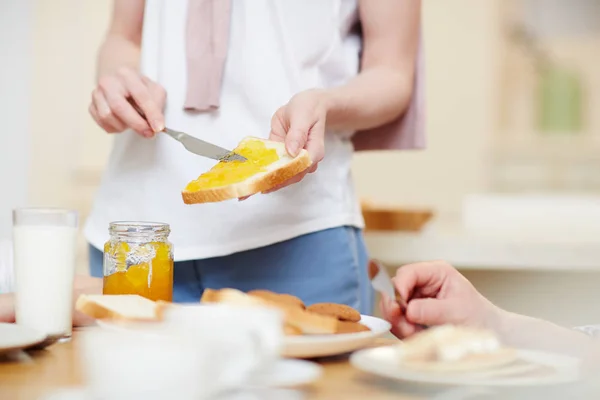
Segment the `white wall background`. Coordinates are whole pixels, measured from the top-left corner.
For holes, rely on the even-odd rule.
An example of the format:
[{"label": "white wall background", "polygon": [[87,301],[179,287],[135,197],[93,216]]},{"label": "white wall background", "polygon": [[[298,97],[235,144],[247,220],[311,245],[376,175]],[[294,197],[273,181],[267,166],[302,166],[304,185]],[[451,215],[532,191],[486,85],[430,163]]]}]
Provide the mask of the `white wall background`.
[{"label": "white wall background", "polygon": [[443,216],[454,216],[460,212],[464,194],[485,190],[488,183],[489,144],[496,126],[498,107],[500,20],[500,0],[455,0],[449,1],[431,0],[423,2],[423,17],[426,65],[427,133],[428,147],[426,151],[410,152],[370,153],[358,154],[355,159],[353,172],[359,194],[387,202],[430,207]]},{"label": "white wall background", "polygon": [[107,27],[112,1],[108,0],[89,1],[67,0],[37,0],[35,10],[35,26],[33,31],[35,63],[31,76],[32,83],[32,107],[34,118],[32,118],[32,172],[30,190],[30,198],[33,204],[76,208],[85,214],[91,200],[85,184],[78,178],[90,168],[100,172],[104,166],[110,144],[110,138],[96,126],[87,111],[95,81],[95,64],[97,51]]},{"label": "white wall background", "polygon": [[31,113],[31,81],[33,16],[34,4],[33,0],[22,0],[18,1],[0,1],[0,52],[1,56],[0,69],[0,168],[1,179],[0,200],[0,240],[7,239],[11,236],[11,208],[27,204],[29,144]]}]

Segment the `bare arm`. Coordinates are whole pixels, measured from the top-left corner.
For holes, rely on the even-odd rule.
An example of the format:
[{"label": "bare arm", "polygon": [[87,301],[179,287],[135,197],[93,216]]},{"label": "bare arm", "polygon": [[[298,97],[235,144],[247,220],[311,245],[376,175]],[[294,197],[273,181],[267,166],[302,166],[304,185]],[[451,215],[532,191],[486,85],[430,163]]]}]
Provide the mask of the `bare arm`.
[{"label": "bare arm", "polygon": [[502,341],[507,345],[519,348],[526,348],[563,353],[578,357],[583,357],[589,354],[590,350],[599,345],[597,342],[585,334],[581,332],[559,326],[547,321],[505,311],[501,311],[499,318],[495,325],[495,328]]},{"label": "bare arm", "polygon": [[[151,137],[164,128],[164,118],[162,110],[165,104],[166,92],[160,85],[141,75],[139,69],[141,40],[145,6],[145,0],[115,0],[112,19],[106,38],[98,53],[97,87],[93,92],[89,112],[99,126],[109,133],[119,133],[131,128],[144,137]],[[129,99],[133,99],[146,115],[147,120],[143,119],[129,103]]]},{"label": "bare arm", "polygon": [[[340,131],[356,131],[379,127],[393,121],[405,112],[412,95],[419,35],[421,0],[359,0],[359,12],[363,30],[363,50],[360,73],[346,84],[336,88],[306,90],[293,96],[288,103],[278,109],[272,117],[270,139],[284,142],[288,153],[294,157],[303,148],[307,149],[313,165],[307,172],[315,172],[325,153],[325,130]],[[306,175],[306,171],[284,182],[278,189],[299,181]]]},{"label": "bare arm", "polygon": [[493,304],[476,290],[474,286],[450,264],[442,261],[434,261],[410,264],[399,268],[393,281],[401,297],[409,300],[406,312],[402,312],[397,302],[386,299],[382,302],[383,315],[393,325],[393,333],[400,338],[408,337],[421,330],[420,325],[433,326],[452,324],[492,330],[496,333],[504,344],[511,347],[542,350],[565,353],[577,356],[583,356],[598,346],[597,342],[582,332],[558,326],[550,322],[509,312]]},{"label": "bare arm", "polygon": [[409,103],[413,88],[413,82],[420,26],[421,0],[402,1],[392,0],[359,0],[359,10],[363,33],[363,51],[360,74],[345,85],[326,91],[327,104],[327,127],[334,130],[363,130],[383,125],[394,120],[404,112]]},{"label": "bare arm", "polygon": [[115,0],[113,10],[112,18],[106,38],[100,49],[98,56],[98,63],[97,76],[99,77],[116,72],[119,68],[126,67],[134,69],[138,69],[139,64],[141,40],[145,0]]}]

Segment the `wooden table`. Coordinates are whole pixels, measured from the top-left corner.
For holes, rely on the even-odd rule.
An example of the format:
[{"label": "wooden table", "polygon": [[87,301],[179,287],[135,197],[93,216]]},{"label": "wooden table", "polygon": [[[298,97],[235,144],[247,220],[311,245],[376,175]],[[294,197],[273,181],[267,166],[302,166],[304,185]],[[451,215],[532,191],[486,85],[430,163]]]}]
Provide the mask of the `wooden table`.
[{"label": "wooden table", "polygon": [[[19,361],[0,361],[0,400],[40,400],[43,396],[59,390],[82,385],[78,356],[76,349],[78,338],[85,334],[84,330],[79,330],[74,333],[73,339],[70,343],[54,345],[45,350],[30,354],[30,359]],[[347,400],[359,399],[404,400],[428,399],[458,388],[394,381],[376,377],[357,370],[349,364],[347,355],[339,357],[317,360],[324,368],[324,376],[317,382],[308,387],[302,389],[303,399],[310,400],[340,399]],[[485,389],[483,393],[478,392],[479,398],[494,399],[538,399],[551,400],[600,398],[596,390],[593,396],[580,383],[574,386],[551,386],[544,389],[526,388]],[[378,346],[394,344],[395,340],[381,339],[374,345]],[[460,393],[455,393],[448,398],[460,399]]]},{"label": "wooden table", "polygon": [[[75,331],[73,339],[70,343],[54,345],[45,350],[30,354],[32,360],[0,362],[0,400],[38,400],[41,396],[66,387],[81,385],[82,377],[80,373],[78,356],[75,350],[78,337],[86,333],[81,331]],[[433,392],[425,387],[381,379],[358,371],[349,364],[348,358],[346,356],[317,361],[324,367],[324,375],[319,381],[304,389],[306,400],[339,399],[349,400],[369,398],[403,400],[428,398]],[[388,345],[393,343],[393,339],[381,339],[376,345]]]}]

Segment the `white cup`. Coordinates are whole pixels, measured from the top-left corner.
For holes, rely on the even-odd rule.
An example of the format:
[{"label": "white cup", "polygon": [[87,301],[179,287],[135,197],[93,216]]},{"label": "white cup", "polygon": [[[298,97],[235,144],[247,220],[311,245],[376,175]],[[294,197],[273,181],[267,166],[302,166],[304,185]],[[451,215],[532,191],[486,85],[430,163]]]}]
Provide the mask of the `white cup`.
[{"label": "white cup", "polygon": [[254,307],[237,307],[228,305],[210,304],[189,304],[169,308],[165,311],[162,329],[169,331],[181,332],[189,337],[192,342],[200,345],[196,350],[204,352],[203,343],[214,343],[212,351],[218,354],[213,360],[212,367],[219,370],[218,379],[221,386],[227,389],[234,389],[247,382],[253,375],[266,369],[279,358],[283,342],[283,316],[278,310]]},{"label": "white cup", "polygon": [[207,398],[218,389],[215,379],[216,371],[209,369],[211,357],[201,358],[198,352],[190,351],[190,344],[173,335],[159,333],[128,331],[98,331],[83,332],[80,343],[80,358],[83,368],[83,375],[90,398],[118,400],[140,399],[149,400],[161,400],[170,398],[185,400],[195,400]]},{"label": "white cup", "polygon": [[14,283],[13,250],[13,246],[11,241],[0,241],[0,294],[5,293],[12,293],[14,290]]},{"label": "white cup", "polygon": [[276,310],[260,309],[243,309],[224,306],[194,306],[174,306],[166,311],[164,323],[142,330],[120,331],[92,331],[83,333],[80,352],[85,381],[92,398],[105,398],[113,400],[129,399],[160,400],[170,398],[181,400],[193,400],[213,398],[226,391],[239,388],[251,380],[252,374],[266,368],[277,359],[282,341],[282,317]]},{"label": "white cup", "polygon": [[77,212],[69,210],[36,208],[25,208],[13,210],[13,250],[16,297],[15,311],[17,323],[44,333],[50,338],[67,339],[71,337],[72,325],[72,302],[76,255],[77,227]]}]

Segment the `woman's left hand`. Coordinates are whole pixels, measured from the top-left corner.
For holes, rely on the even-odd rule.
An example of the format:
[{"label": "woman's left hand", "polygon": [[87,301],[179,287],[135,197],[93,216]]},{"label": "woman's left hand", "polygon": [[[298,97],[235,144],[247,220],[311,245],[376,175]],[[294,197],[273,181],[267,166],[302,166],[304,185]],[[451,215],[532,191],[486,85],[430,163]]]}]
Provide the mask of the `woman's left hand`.
[{"label": "woman's left hand", "polygon": [[297,156],[301,149],[307,150],[311,158],[312,164],[310,168],[273,189],[268,191],[271,192],[302,180],[307,173],[315,172],[319,163],[324,157],[324,143],[327,109],[327,102],[324,90],[310,89],[299,93],[292,97],[289,102],[277,110],[272,118],[271,125],[270,140],[285,142],[286,149],[291,156]]}]

